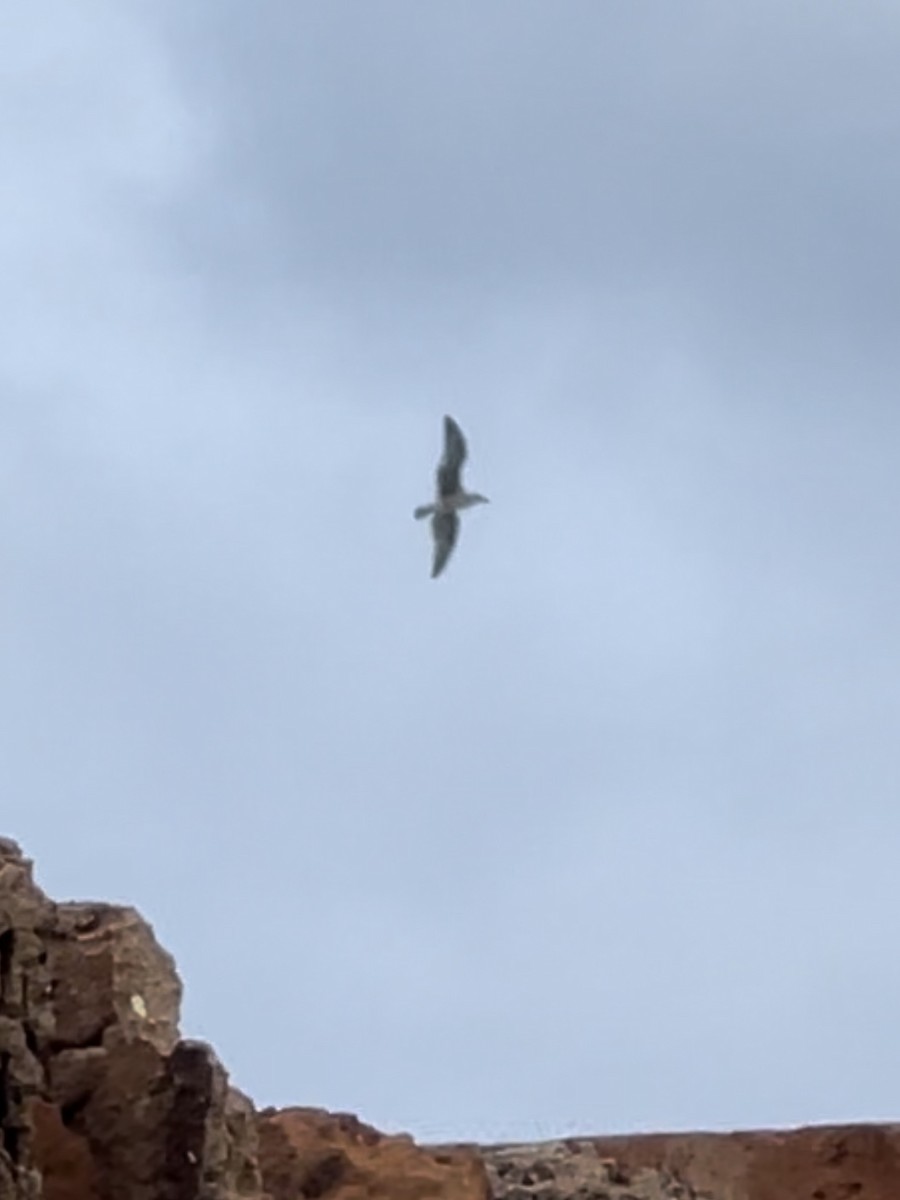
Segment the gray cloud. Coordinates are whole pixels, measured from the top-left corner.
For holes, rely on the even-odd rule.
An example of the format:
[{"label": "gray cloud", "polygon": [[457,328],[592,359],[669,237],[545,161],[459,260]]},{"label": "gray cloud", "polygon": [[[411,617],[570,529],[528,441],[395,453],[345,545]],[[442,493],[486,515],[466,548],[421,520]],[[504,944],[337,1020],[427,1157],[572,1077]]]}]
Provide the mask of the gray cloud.
[{"label": "gray cloud", "polygon": [[[885,1054],[900,978],[882,947],[884,916],[896,905],[898,580],[893,537],[897,505],[895,68],[899,23],[890,10],[687,7],[569,4],[564,20],[543,5],[239,5],[222,2],[152,13],[129,5],[15,18],[16,69],[4,82],[3,156],[18,184],[0,200],[2,318],[0,492],[4,674],[0,718],[8,828],[34,855],[48,891],[120,897],[141,905],[177,956],[187,984],[186,1028],[216,1041],[236,1079],[261,1102],[320,1102],[428,1136],[501,1137],[568,1130],[759,1124],[890,1115],[894,1089]],[[453,411],[471,437],[471,479],[494,503],[466,519],[456,560],[437,586],[428,579],[428,539],[409,514],[428,495],[443,411]]]}]

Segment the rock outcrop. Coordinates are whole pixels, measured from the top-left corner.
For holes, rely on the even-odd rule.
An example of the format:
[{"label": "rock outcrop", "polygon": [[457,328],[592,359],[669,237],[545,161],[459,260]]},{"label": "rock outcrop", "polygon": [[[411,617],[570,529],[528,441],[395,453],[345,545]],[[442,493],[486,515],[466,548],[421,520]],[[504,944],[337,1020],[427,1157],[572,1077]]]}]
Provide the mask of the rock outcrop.
[{"label": "rock outcrop", "polygon": [[421,1147],[408,1137],[383,1135],[352,1116],[308,1108],[257,1111],[233,1086],[209,1045],[181,1039],[179,1031],[180,983],[171,957],[159,946],[148,924],[129,908],[87,903],[52,903],[34,883],[31,866],[14,842],[0,838],[0,1200],[518,1200],[900,1200],[900,1125],[815,1128],[778,1133],[662,1135],[570,1139],[525,1145]]},{"label": "rock outcrop", "polygon": [[900,1200],[900,1125],[858,1125],[724,1134],[653,1135],[596,1139],[595,1144],[602,1153],[615,1155],[627,1165],[645,1164],[671,1169],[717,1199],[730,1200],[831,1200]]},{"label": "rock outcrop", "polygon": [[332,1114],[312,1108],[292,1108],[283,1110],[264,1110],[259,1116],[260,1158],[264,1180],[273,1200],[293,1200],[297,1197],[331,1197],[341,1200],[492,1200],[487,1173],[476,1151],[451,1147],[436,1151],[418,1147],[409,1136],[385,1136],[348,1114]]},{"label": "rock outcrop", "polygon": [[513,1200],[567,1200],[571,1197],[624,1200],[625,1196],[666,1200],[670,1198],[722,1200],[900,1200],[900,1125],[859,1125],[723,1134],[626,1135],[617,1137],[569,1138],[555,1142],[485,1147],[478,1148],[496,1185],[495,1196]]},{"label": "rock outcrop", "polygon": [[0,1200],[193,1200],[197,1197],[263,1200],[255,1116],[251,1103],[228,1084],[226,1073],[208,1045],[178,1039],[180,984],[171,957],[159,947],[149,926],[131,909],[105,905],[52,903],[33,883],[31,866],[13,842],[0,839]]},{"label": "rock outcrop", "polygon": [[702,1200],[708,1193],[702,1193],[667,1169],[646,1165],[628,1166],[619,1160],[605,1155],[589,1140],[566,1139],[552,1142],[486,1148],[481,1152],[487,1166],[494,1200],[621,1200]]}]

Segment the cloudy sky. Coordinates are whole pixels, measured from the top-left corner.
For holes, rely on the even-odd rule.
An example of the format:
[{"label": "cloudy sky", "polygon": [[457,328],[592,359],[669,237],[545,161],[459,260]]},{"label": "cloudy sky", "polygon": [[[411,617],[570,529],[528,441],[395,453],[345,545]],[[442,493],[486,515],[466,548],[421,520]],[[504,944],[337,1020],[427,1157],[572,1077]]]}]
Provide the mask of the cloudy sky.
[{"label": "cloudy sky", "polygon": [[[14,0],[3,7],[0,88],[0,831],[21,841],[51,895],[134,903],[176,956],[185,984],[184,1033],[212,1040],[240,1088],[261,1104],[316,1103],[431,1140],[896,1118],[900,800],[900,74],[900,11],[892,2],[632,0],[255,0]],[[428,531],[410,513],[429,497],[445,411],[470,437],[469,483],[493,501],[468,515],[446,576],[430,580]]]}]

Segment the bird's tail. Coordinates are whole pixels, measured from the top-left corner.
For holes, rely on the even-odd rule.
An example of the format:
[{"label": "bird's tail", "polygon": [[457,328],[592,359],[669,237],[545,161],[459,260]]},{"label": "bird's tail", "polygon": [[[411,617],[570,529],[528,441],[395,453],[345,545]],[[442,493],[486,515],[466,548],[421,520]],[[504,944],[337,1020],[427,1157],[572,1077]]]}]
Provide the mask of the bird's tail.
[{"label": "bird's tail", "polygon": [[429,504],[427,505],[419,506],[414,511],[414,519],[419,520],[431,515],[435,512],[435,504]]}]

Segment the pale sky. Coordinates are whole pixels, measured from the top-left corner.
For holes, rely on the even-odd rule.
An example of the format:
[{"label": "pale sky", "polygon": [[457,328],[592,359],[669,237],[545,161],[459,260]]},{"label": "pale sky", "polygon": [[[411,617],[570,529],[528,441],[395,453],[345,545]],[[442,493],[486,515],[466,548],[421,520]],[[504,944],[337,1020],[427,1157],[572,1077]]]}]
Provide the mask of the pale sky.
[{"label": "pale sky", "polygon": [[[176,957],[185,985],[184,1034],[208,1039],[257,1104],[320,1104],[432,1140],[896,1118],[900,800],[900,338],[900,6],[888,3],[672,0],[353,0],[10,0],[0,16],[0,654],[0,833],[19,839],[51,896],[133,903]],[[468,514],[447,573],[431,581],[429,536],[411,510],[430,498],[444,412],[458,419],[471,444],[467,482],[493,502]]]}]

